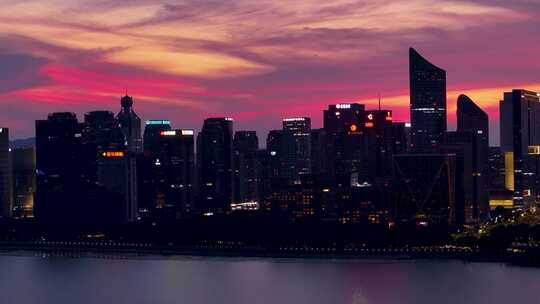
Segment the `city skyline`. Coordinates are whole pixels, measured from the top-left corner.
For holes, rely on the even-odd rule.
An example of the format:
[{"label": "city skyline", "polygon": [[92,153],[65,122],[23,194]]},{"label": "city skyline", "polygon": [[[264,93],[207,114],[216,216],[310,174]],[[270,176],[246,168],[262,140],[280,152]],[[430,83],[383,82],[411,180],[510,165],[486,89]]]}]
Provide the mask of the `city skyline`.
[{"label": "city skyline", "polygon": [[174,127],[199,129],[204,118],[215,116],[233,116],[237,129],[257,130],[261,135],[278,128],[283,117],[311,117],[315,128],[322,126],[321,110],[329,104],[358,102],[375,109],[378,93],[382,95],[383,107],[393,110],[396,120],[409,121],[407,48],[414,47],[431,62],[447,71],[449,129],[455,129],[455,108],[458,95],[467,94],[490,116],[491,145],[498,145],[498,104],[504,92],[516,87],[538,91],[540,86],[535,78],[535,69],[540,63],[534,56],[540,48],[535,42],[508,47],[507,39],[534,35],[539,22],[532,18],[540,9],[540,5],[524,1],[444,1],[436,6],[429,0],[411,1],[393,1],[383,4],[372,1],[357,3],[341,1],[327,6],[315,1],[306,1],[284,6],[276,2],[252,3],[241,1],[215,2],[188,2],[160,4],[138,0],[129,4],[113,1],[88,4],[71,4],[66,1],[55,1],[47,5],[32,1],[21,2],[2,1],[5,8],[0,15],[1,64],[5,67],[0,73],[0,103],[5,110],[0,113],[0,120],[11,129],[11,139],[34,136],[31,121],[44,118],[49,112],[74,111],[81,117],[83,113],[103,109],[118,112],[117,98],[126,91],[136,98],[138,113],[143,119],[170,119]]}]

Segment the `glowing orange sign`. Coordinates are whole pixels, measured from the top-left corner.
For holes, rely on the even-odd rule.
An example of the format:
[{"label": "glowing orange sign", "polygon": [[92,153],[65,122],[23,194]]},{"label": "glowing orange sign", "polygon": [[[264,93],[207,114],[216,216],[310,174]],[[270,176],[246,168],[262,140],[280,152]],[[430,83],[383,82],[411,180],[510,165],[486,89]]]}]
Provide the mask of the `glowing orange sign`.
[{"label": "glowing orange sign", "polygon": [[365,122],[365,127],[368,128],[373,128],[374,126],[375,125],[371,122],[367,122],[366,124]]},{"label": "glowing orange sign", "polygon": [[115,158],[124,157],[124,152],[120,151],[107,151],[102,153],[102,156],[108,158]]},{"label": "glowing orange sign", "polygon": [[357,127],[355,124],[352,124],[350,127],[350,131],[352,132],[356,132],[358,128]]}]

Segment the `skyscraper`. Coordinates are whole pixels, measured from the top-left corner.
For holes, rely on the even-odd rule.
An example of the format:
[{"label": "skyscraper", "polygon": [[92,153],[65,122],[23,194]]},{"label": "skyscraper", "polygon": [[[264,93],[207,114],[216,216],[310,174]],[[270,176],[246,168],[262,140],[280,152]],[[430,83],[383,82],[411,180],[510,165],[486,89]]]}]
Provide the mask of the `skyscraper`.
[{"label": "skyscraper", "polygon": [[431,152],[433,147],[438,144],[447,128],[446,103],[446,71],[432,64],[423,57],[415,50],[412,47],[409,51],[410,87],[410,103],[411,131],[413,150],[420,152]]},{"label": "skyscraper", "polygon": [[121,111],[118,113],[117,118],[120,124],[121,129],[125,139],[125,144],[127,147],[128,152],[137,153],[141,153],[143,149],[142,143],[141,132],[141,121],[133,109],[133,98],[127,95],[121,98]]},{"label": "skyscraper", "polygon": [[122,197],[105,189],[87,178],[85,174],[86,162],[84,151],[83,136],[84,124],[78,122],[75,113],[51,113],[46,120],[36,120],[36,164],[37,180],[35,210],[36,218],[45,224],[54,225],[89,225],[98,226],[116,223],[122,219]]},{"label": "skyscraper", "polygon": [[37,180],[35,214],[38,219],[47,222],[74,220],[75,215],[79,210],[77,202],[84,194],[83,180],[84,168],[82,134],[84,125],[78,122],[75,113],[51,113],[46,120],[36,120],[36,164]]},{"label": "skyscraper", "polygon": [[489,124],[488,115],[469,98],[465,95],[459,95],[457,102],[457,132],[462,133],[466,132],[471,134],[472,138],[472,168],[473,214],[473,218],[478,219],[486,219],[489,214],[489,197],[487,181],[488,181],[488,165],[489,143]]},{"label": "skyscraper", "polygon": [[124,134],[119,121],[111,111],[94,111],[85,114],[85,126],[83,136],[83,141],[85,157],[86,175],[90,182],[98,184],[122,198],[123,203],[122,207],[123,217],[124,221],[131,222],[135,220],[137,216],[137,201],[136,160],[134,152],[128,153],[128,147],[126,146]]},{"label": "skyscraper", "polygon": [[84,149],[83,149],[85,161],[84,162],[85,177],[92,183],[97,183],[98,162],[103,151],[118,150],[125,151],[125,142],[123,134],[118,121],[112,112],[108,111],[93,111],[85,114],[84,117],[83,141]]},{"label": "skyscraper", "polygon": [[12,178],[12,174],[10,158],[9,139],[9,128],[0,128],[0,216],[5,217],[10,217],[12,208],[12,193],[11,188]]},{"label": "skyscraper", "polygon": [[197,138],[197,162],[199,178],[199,188],[198,209],[203,212],[218,213],[228,211],[233,198],[233,125],[233,120],[230,118],[209,118],[204,121],[202,129]]},{"label": "skyscraper", "polygon": [[115,150],[103,150],[99,155],[97,176],[98,176],[99,185],[104,187],[122,202],[122,220],[125,222],[134,222],[137,218],[137,191],[136,172],[131,172],[136,169],[135,158],[130,156],[124,149],[117,149]]},{"label": "skyscraper", "polygon": [[474,187],[474,179],[476,176],[474,169],[474,163],[476,159],[475,150],[475,136],[472,132],[462,131],[453,131],[451,132],[445,132],[442,139],[437,148],[441,153],[450,154],[454,155],[455,159],[455,168],[456,172],[454,193],[455,201],[455,217],[457,225],[474,224],[478,217],[478,202],[474,191],[479,190]]},{"label": "skyscraper", "polygon": [[34,194],[36,187],[36,162],[35,147],[20,147],[12,150],[13,182],[13,202],[14,200],[13,216],[19,218],[33,217],[34,198]]},{"label": "skyscraper", "polygon": [[175,217],[188,215],[191,211],[193,206],[194,188],[194,167],[195,163],[194,154],[194,131],[189,129],[180,129],[178,130],[161,131],[159,139],[158,148],[152,151],[153,179],[155,181],[154,188],[156,203],[156,207],[166,215]]},{"label": "skyscraper", "polygon": [[238,203],[251,202],[259,202],[259,170],[257,163],[258,139],[257,135],[255,131],[236,131],[234,137],[233,143],[234,153],[234,201]]},{"label": "skyscraper", "polygon": [[143,140],[144,151],[147,155],[152,154],[153,151],[157,151],[159,148],[159,144],[161,140],[161,133],[164,131],[168,131],[172,130],[172,128],[169,120],[147,120],[144,131],[144,142]]},{"label": "skyscraper", "polygon": [[323,127],[326,134],[326,164],[324,170],[327,174],[334,176],[358,171],[359,165],[361,161],[362,148],[366,146],[362,144],[363,137],[360,130],[363,126],[365,115],[365,106],[357,103],[343,103],[341,104],[329,105],[327,110],[324,110],[324,118]]},{"label": "skyscraper", "polygon": [[504,99],[500,102],[501,132],[501,149],[504,154],[505,160],[505,184],[507,190],[513,191],[513,201],[515,206],[522,206],[534,202],[537,198],[539,194],[540,154],[540,94],[530,91],[518,89],[504,93]]},{"label": "skyscraper", "polygon": [[306,175],[311,173],[311,119],[307,117],[283,118],[283,141],[281,157],[282,166],[281,175],[290,183],[294,183],[299,181],[302,175]]}]

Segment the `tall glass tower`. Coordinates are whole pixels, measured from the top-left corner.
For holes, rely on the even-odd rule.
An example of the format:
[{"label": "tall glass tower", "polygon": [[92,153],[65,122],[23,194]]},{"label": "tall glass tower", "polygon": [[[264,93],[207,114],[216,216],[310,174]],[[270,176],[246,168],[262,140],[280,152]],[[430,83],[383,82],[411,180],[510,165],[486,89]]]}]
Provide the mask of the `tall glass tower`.
[{"label": "tall glass tower", "polygon": [[423,57],[415,50],[412,47],[409,51],[410,77],[410,101],[411,131],[413,150],[419,152],[431,152],[435,146],[439,143],[441,138],[447,127],[446,106],[446,71],[432,64]]}]

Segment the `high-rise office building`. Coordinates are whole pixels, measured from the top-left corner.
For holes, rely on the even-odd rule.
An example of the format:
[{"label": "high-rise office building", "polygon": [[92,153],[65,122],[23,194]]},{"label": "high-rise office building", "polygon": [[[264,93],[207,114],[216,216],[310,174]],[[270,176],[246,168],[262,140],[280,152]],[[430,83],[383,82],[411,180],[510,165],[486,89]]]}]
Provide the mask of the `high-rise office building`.
[{"label": "high-rise office building", "polygon": [[169,120],[147,120],[145,126],[143,140],[144,152],[148,155],[155,151],[159,150],[159,146],[161,139],[161,133],[164,131],[168,131],[172,130],[172,128]]},{"label": "high-rise office building", "polygon": [[367,110],[365,113],[364,125],[363,127],[365,135],[367,138],[367,144],[366,148],[367,152],[367,161],[365,165],[367,169],[365,179],[372,182],[376,179],[391,177],[392,173],[392,169],[391,162],[394,142],[393,141],[392,125],[393,121],[392,111],[378,109],[380,110]]},{"label": "high-rise office building", "polygon": [[540,154],[540,94],[535,92],[517,89],[510,92],[504,92],[504,99],[500,102],[501,132],[501,149],[504,154],[505,160],[505,182],[507,190],[513,191],[513,201],[515,206],[521,206],[535,202],[539,194]]},{"label": "high-rise office building", "polygon": [[83,188],[84,165],[82,134],[85,125],[78,122],[75,113],[51,113],[46,120],[36,120],[36,163],[37,181],[35,211],[36,216],[40,221],[52,222],[73,219],[74,215],[78,210],[76,202],[84,195]]},{"label": "high-rise office building", "polygon": [[118,149],[116,150],[104,150],[100,152],[98,163],[98,169],[97,173],[99,185],[105,187],[113,196],[122,201],[122,218],[124,222],[132,222],[136,220],[138,215],[137,196],[137,189],[136,172],[130,172],[137,169],[136,159],[128,154],[125,149]]},{"label": "high-rise office building", "polygon": [[125,142],[123,134],[118,121],[112,112],[108,111],[94,111],[84,114],[84,126],[82,138],[84,147],[83,151],[85,160],[83,165],[85,166],[84,173],[86,179],[92,183],[98,183],[97,170],[98,172],[98,162],[103,151],[116,150],[125,150]]},{"label": "high-rise office building", "polygon": [[162,194],[164,199],[163,202],[159,200],[160,196],[156,195],[156,207],[162,209],[167,214],[172,214],[176,217],[189,215],[193,208],[194,190],[194,167],[195,163],[194,148],[194,131],[190,129],[180,129],[176,130],[162,131],[160,135],[159,148],[152,153],[152,159],[154,168],[153,172],[156,183],[155,193]]},{"label": "high-rise office building", "polygon": [[284,178],[290,183],[298,182],[303,175],[307,175],[311,173],[311,119],[307,117],[283,118],[283,128],[282,139],[283,141],[281,157],[282,167],[281,173],[283,178]]},{"label": "high-rise office building", "polygon": [[93,111],[87,113],[84,115],[85,131],[84,133],[85,141],[94,143],[98,152],[109,149],[122,149],[125,147],[125,143],[122,131],[120,127],[120,122],[115,117],[113,112],[107,111]]},{"label": "high-rise office building", "polygon": [[460,174],[456,174],[454,191],[455,197],[455,212],[456,224],[460,226],[467,224],[474,224],[478,219],[478,203],[475,191],[479,189],[474,187],[475,167],[474,168],[476,157],[475,152],[475,134],[467,131],[454,131],[450,132],[445,132],[442,139],[437,148],[442,153],[451,154],[455,156],[455,170]]},{"label": "high-rise office building", "polygon": [[127,95],[121,98],[121,110],[117,116],[124,137],[128,152],[133,153],[141,153],[143,149],[141,134],[141,121],[133,109],[133,104],[134,102],[132,97]]},{"label": "high-rise office building", "polygon": [[123,204],[122,206],[123,220],[127,222],[135,221],[137,217],[137,168],[135,154],[134,152],[128,153],[124,134],[119,121],[111,111],[94,111],[85,114],[85,126],[83,134],[83,141],[85,157],[85,175],[89,181],[103,187],[115,195],[121,196]]},{"label": "high-rise office building", "polygon": [[326,141],[327,137],[325,129],[321,128],[317,129],[311,129],[311,173],[316,176],[320,176],[325,174],[327,168],[326,166],[328,154],[327,143]]},{"label": "high-rise office building", "polygon": [[209,118],[204,121],[203,126],[197,137],[197,161],[199,184],[199,190],[198,207],[199,211],[212,213],[216,212],[220,213],[229,210],[233,197],[233,124],[232,118]]},{"label": "high-rise office building", "polygon": [[392,122],[392,152],[395,154],[403,154],[407,153],[409,148],[410,142],[410,133],[409,135],[410,128],[409,124],[404,122]]},{"label": "high-rise office building", "polygon": [[437,146],[447,128],[446,101],[446,71],[434,65],[424,58],[415,50],[411,48],[409,51],[410,87],[410,107],[412,147],[414,151],[423,152],[432,152],[434,146]]},{"label": "high-rise office building", "polygon": [[13,216],[17,218],[28,218],[33,217],[34,198],[34,194],[36,187],[36,162],[35,147],[22,147],[18,148],[12,149],[13,182]]},{"label": "high-rise office building", "polygon": [[12,209],[13,202],[12,201],[12,174],[10,157],[9,138],[9,128],[0,128],[0,216],[5,217],[10,217]]},{"label": "high-rise office building", "polygon": [[[151,214],[157,216],[156,212],[158,208],[162,211],[166,204],[166,194],[168,182],[166,175],[166,170],[162,165],[167,154],[163,145],[164,141],[162,134],[173,134],[171,125],[169,120],[157,119],[146,121],[143,138],[144,155],[139,158],[138,174],[139,173],[138,179],[140,187],[139,196],[139,213],[143,218]],[[171,211],[169,207],[167,211]]]},{"label": "high-rise office building", "polygon": [[333,176],[347,174],[359,171],[361,160],[361,155],[364,153],[362,149],[367,146],[363,142],[363,134],[365,114],[365,106],[357,103],[348,104],[347,102],[342,104],[329,105],[327,110],[324,110],[324,117],[323,126],[326,134],[326,158],[325,173]]},{"label": "high-rise office building", "polygon": [[234,137],[233,143],[234,155],[234,202],[238,203],[253,202],[259,202],[259,177],[260,179],[259,168],[257,158],[258,147],[259,145],[257,135],[255,131],[236,131]]},{"label": "high-rise office building", "polygon": [[421,226],[434,225],[456,225],[455,194],[456,172],[456,154],[441,154],[431,153],[429,154],[405,154],[393,156],[394,180],[392,216],[396,224],[411,223]]},{"label": "high-rise office building", "polygon": [[472,148],[472,187],[473,195],[472,199],[473,207],[473,218],[481,220],[487,218],[489,214],[489,197],[487,181],[488,179],[488,162],[487,160],[489,151],[489,122],[488,115],[469,98],[465,95],[459,95],[457,102],[457,131],[461,133],[470,133]]},{"label": "high-rise office building", "polygon": [[36,218],[42,222],[51,225],[67,224],[72,225],[105,225],[118,222],[121,218],[122,197],[111,192],[88,180],[85,175],[86,160],[84,152],[83,133],[86,125],[78,122],[75,113],[51,113],[46,120],[36,120],[36,167],[37,177],[35,209]]}]

